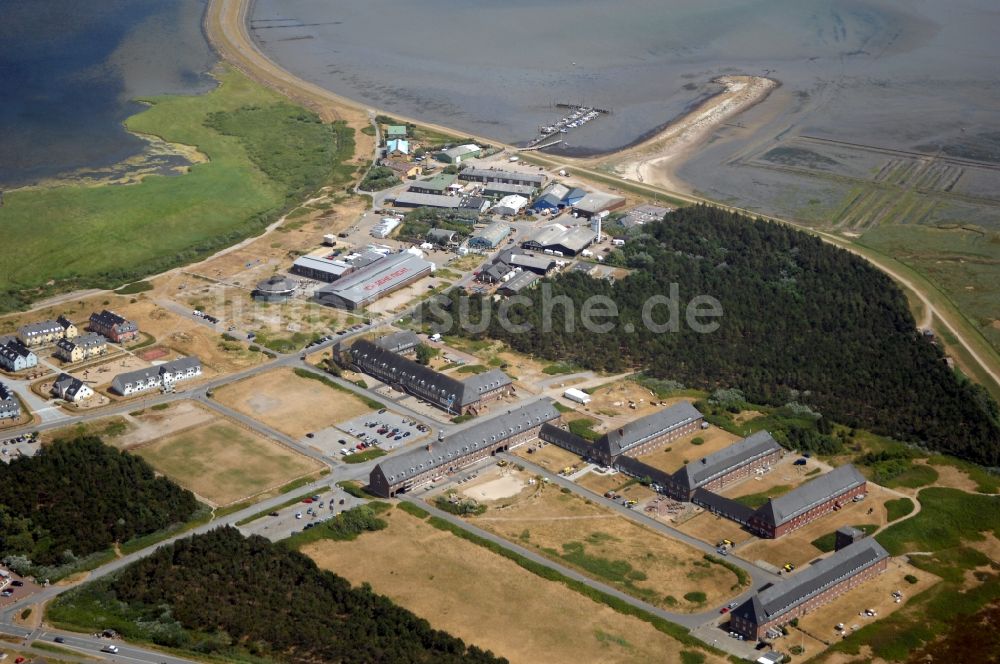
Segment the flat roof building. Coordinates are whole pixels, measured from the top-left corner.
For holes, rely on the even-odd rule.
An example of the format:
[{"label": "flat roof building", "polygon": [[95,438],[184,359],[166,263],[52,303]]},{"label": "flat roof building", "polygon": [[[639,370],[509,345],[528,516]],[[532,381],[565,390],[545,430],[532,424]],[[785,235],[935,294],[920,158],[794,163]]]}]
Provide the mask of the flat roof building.
[{"label": "flat roof building", "polygon": [[646,223],[662,220],[667,214],[673,211],[673,208],[651,205],[643,205],[629,210],[618,222],[626,228],[631,228],[644,225]]},{"label": "flat roof building", "polygon": [[487,250],[495,249],[509,236],[512,230],[509,225],[501,222],[493,222],[480,231],[478,231],[471,236],[468,242],[469,247],[474,249]]},{"label": "flat roof building", "polygon": [[501,198],[510,195],[517,195],[527,197],[533,196],[536,190],[534,186],[503,183],[487,183],[482,190],[482,195],[493,198]]},{"label": "flat roof building", "polygon": [[385,335],[377,339],[374,343],[380,347],[390,352],[403,355],[413,352],[421,343],[419,338],[413,331],[404,330]]},{"label": "flat roof building", "polygon": [[505,451],[536,438],[542,425],[558,418],[559,414],[550,399],[542,399],[536,402],[502,413],[403,454],[385,459],[374,468],[370,475],[369,490],[382,497],[393,497],[432,480],[437,476],[451,473],[490,456],[499,451]]},{"label": "flat roof building", "polygon": [[571,204],[574,213],[585,218],[589,218],[599,213],[615,209],[625,204],[625,198],[602,192],[590,192],[581,199]]},{"label": "flat roof building", "polygon": [[522,271],[502,284],[498,290],[498,292],[504,295],[510,296],[518,294],[534,286],[536,282],[540,279],[539,275],[529,271]]},{"label": "flat roof building", "polygon": [[464,160],[475,158],[481,155],[481,149],[478,145],[472,144],[465,144],[442,151],[435,154],[435,158],[440,162],[459,164]]},{"label": "flat roof building", "polygon": [[505,216],[511,216],[519,214],[527,206],[529,201],[526,197],[518,195],[508,195],[499,200],[496,205],[493,206],[492,213]]},{"label": "flat roof building", "polygon": [[488,183],[496,183],[531,187],[534,191],[544,183],[546,178],[542,173],[530,173],[491,168],[485,169],[470,167],[459,172],[458,178],[466,181]]},{"label": "flat roof building", "polygon": [[350,261],[330,254],[326,255],[299,256],[293,263],[290,271],[294,274],[318,281],[331,283],[354,271],[355,267]]},{"label": "flat roof building", "polygon": [[618,457],[624,454],[635,456],[650,452],[676,438],[698,430],[703,418],[702,414],[689,402],[681,402],[675,405],[630,422],[619,428],[613,429],[599,438],[595,446],[596,453],[607,465],[611,465]]},{"label": "flat roof building", "polygon": [[674,473],[668,487],[672,496],[681,500],[690,501],[697,489],[716,490],[731,482],[748,476],[757,468],[770,466],[778,461],[781,457],[783,449],[767,431],[759,431],[729,446],[698,460],[692,461]]},{"label": "flat roof building", "polygon": [[412,208],[425,207],[447,209],[456,209],[460,207],[462,202],[460,197],[435,194],[420,193],[409,191],[400,193],[396,196],[393,202],[393,207],[400,208]]},{"label": "flat roof building", "polygon": [[357,270],[335,282],[317,291],[315,297],[318,302],[325,305],[352,310],[365,306],[390,293],[431,274],[435,268],[434,264],[424,259],[422,254],[413,250],[408,250],[395,254],[391,254],[380,260]]},{"label": "flat roof building", "polygon": [[779,497],[770,499],[754,513],[749,522],[749,528],[761,537],[777,538],[810,522],[838,508],[855,497],[866,493],[866,478],[851,464],[846,464],[814,479]]},{"label": "flat roof building", "polygon": [[464,211],[468,211],[476,215],[484,213],[490,208],[490,201],[484,197],[480,196],[467,196],[462,199],[459,209]]},{"label": "flat roof building", "polygon": [[751,641],[762,639],[768,630],[777,628],[821,606],[883,572],[888,566],[889,554],[878,542],[869,537],[843,549],[799,572],[791,578],[777,583],[757,593],[731,612],[730,629]]},{"label": "flat roof building", "polygon": [[407,188],[409,192],[441,195],[448,191],[452,184],[454,184],[457,176],[452,174],[441,173],[424,180],[419,180],[411,182]]},{"label": "flat roof building", "polygon": [[293,297],[298,286],[298,282],[283,275],[277,275],[277,274],[257,283],[252,293],[252,297],[256,300],[266,302],[280,302],[285,301]]},{"label": "flat roof building", "polygon": [[562,255],[575,256],[593,243],[597,238],[597,232],[587,227],[577,226],[567,227],[560,224],[551,224],[543,227],[531,237],[521,244],[523,248],[536,250],[558,252]]},{"label": "flat roof building", "polygon": [[512,387],[512,381],[508,375],[497,369],[474,375],[463,381],[441,373],[365,340],[359,340],[353,344],[347,352],[351,363],[361,371],[370,375],[384,383],[398,388],[450,413],[461,414],[480,411],[485,403],[499,398],[509,393]]}]

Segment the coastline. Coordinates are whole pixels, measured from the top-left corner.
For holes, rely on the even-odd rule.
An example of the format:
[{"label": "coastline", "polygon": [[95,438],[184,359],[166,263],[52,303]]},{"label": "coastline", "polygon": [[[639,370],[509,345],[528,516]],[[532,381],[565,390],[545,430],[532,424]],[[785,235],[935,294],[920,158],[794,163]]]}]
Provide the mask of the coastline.
[{"label": "coastline", "polygon": [[714,80],[726,87],[723,91],[706,99],[691,111],[666,126],[654,136],[630,148],[590,161],[609,166],[612,173],[624,179],[690,194],[690,188],[675,179],[675,170],[719,127],[731,119],[765,100],[780,85],[779,81],[770,78],[744,75],[727,75]]}]

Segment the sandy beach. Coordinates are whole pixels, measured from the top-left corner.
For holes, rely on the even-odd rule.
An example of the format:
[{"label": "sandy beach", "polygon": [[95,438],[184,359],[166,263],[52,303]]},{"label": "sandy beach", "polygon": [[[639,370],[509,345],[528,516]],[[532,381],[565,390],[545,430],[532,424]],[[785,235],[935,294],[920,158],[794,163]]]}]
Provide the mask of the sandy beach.
[{"label": "sandy beach", "polygon": [[672,176],[676,168],[721,125],[763,100],[780,84],[776,80],[763,77],[734,75],[719,78],[715,80],[726,87],[723,91],[707,99],[695,109],[676,121],[669,124],[660,132],[641,144],[595,161],[611,166],[614,173],[626,179],[657,186],[676,191],[688,191],[687,187]]}]

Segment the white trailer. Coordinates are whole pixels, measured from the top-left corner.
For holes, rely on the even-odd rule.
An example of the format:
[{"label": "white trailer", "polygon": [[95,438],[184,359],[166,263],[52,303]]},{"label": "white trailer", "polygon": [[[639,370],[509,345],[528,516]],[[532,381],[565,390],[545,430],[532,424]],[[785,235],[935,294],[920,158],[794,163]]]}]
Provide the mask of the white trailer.
[{"label": "white trailer", "polygon": [[585,405],[589,404],[591,400],[590,395],[576,388],[569,388],[563,393],[563,397],[569,400]]}]

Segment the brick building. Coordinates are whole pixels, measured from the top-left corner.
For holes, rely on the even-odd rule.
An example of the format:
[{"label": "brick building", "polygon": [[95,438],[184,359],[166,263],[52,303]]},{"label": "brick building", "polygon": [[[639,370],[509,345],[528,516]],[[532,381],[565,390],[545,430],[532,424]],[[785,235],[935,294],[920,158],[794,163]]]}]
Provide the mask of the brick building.
[{"label": "brick building", "polygon": [[777,538],[810,522],[840,507],[850,501],[856,496],[865,494],[867,490],[866,479],[853,465],[847,464],[815,479],[779,497],[770,499],[750,517],[748,528],[760,537]]},{"label": "brick building", "polygon": [[473,425],[467,428],[397,456],[390,457],[379,463],[370,473],[369,490],[382,497],[393,497],[430,481],[439,476],[453,472],[489,457],[499,451],[505,451],[535,439],[542,425],[560,417],[551,400],[546,398]]},{"label": "brick building", "polygon": [[800,616],[810,612],[883,572],[888,567],[889,553],[873,539],[865,539],[848,546],[803,570],[793,577],[763,589],[731,612],[730,629],[749,640],[761,640],[769,629],[777,628]]},{"label": "brick building", "polygon": [[690,462],[672,475],[667,488],[672,497],[679,500],[690,501],[697,490],[715,491],[732,482],[750,476],[758,468],[769,467],[781,458],[782,448],[767,431],[759,431],[746,438],[703,458]]},{"label": "brick building", "polygon": [[347,353],[347,359],[359,370],[370,375],[388,385],[394,386],[451,413],[464,414],[469,412],[479,413],[488,402],[496,400],[513,391],[512,379],[503,372],[497,369],[474,375],[463,381],[441,373],[366,340],[359,340],[353,344]]},{"label": "brick building", "polygon": [[136,324],[109,310],[104,310],[99,313],[92,313],[89,320],[89,331],[103,336],[115,343],[124,343],[133,340],[138,337],[139,332]]},{"label": "brick building", "polygon": [[620,428],[610,431],[597,440],[594,449],[594,455],[606,465],[612,465],[617,458],[622,455],[637,456],[651,452],[678,438],[699,431],[704,416],[688,402],[682,402],[670,407],[633,421]]}]

